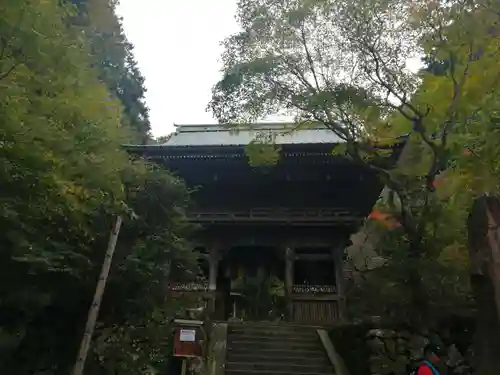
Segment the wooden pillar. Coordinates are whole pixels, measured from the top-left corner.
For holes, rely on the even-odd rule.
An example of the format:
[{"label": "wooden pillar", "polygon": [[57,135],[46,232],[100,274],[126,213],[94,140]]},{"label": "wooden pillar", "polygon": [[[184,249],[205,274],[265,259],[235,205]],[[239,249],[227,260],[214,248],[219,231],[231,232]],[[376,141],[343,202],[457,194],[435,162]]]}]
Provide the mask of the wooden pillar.
[{"label": "wooden pillar", "polygon": [[209,260],[209,291],[216,291],[217,287],[217,280],[219,261],[219,249],[218,247],[214,247],[210,249]]},{"label": "wooden pillar", "polygon": [[223,319],[219,312],[220,308],[220,304],[221,300],[217,290],[217,282],[219,265],[220,255],[220,250],[219,246],[212,245],[209,250],[208,259],[209,266],[208,285],[208,289],[210,297],[208,301],[209,311],[210,318]]},{"label": "wooden pillar", "polygon": [[294,277],[294,270],[295,252],[293,247],[287,246],[285,249],[285,290],[288,306],[288,318],[289,320],[293,319],[292,302],[293,285]]},{"label": "wooden pillar", "polygon": [[345,293],[343,271],[343,255],[344,251],[343,247],[336,246],[332,248],[332,256],[334,263],[334,267],[335,283],[338,299],[338,310],[339,318],[341,321],[344,317],[345,311]]}]

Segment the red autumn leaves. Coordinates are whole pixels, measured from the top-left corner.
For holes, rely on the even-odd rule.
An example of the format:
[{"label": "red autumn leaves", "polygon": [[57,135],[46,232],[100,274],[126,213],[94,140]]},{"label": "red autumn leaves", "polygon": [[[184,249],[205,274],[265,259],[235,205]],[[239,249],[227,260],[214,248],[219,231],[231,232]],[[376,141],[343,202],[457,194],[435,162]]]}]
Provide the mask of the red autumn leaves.
[{"label": "red autumn leaves", "polygon": [[[402,226],[400,222],[395,218],[389,214],[376,209],[372,209],[374,210],[369,214],[367,218],[371,220],[374,220],[379,222],[385,226],[390,229],[400,228]],[[433,185],[435,189],[442,185],[444,179],[444,175],[439,175],[433,180]],[[463,151],[463,156],[470,156],[474,155],[473,151],[469,148],[465,148]]]},{"label": "red autumn leaves", "polygon": [[401,223],[389,214],[380,211],[376,209],[375,209],[368,215],[368,219],[375,220],[381,223],[387,227],[388,228],[393,229],[401,227]]}]

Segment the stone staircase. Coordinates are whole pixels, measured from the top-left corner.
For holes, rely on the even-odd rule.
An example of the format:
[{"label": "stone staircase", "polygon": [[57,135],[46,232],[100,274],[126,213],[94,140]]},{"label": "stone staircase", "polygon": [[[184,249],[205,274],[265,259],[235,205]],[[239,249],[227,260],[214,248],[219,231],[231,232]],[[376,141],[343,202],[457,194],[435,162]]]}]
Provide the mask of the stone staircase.
[{"label": "stone staircase", "polygon": [[227,347],[225,375],[334,375],[334,370],[326,354],[315,328],[291,325],[283,323],[276,324],[268,323],[229,323],[227,337]]}]

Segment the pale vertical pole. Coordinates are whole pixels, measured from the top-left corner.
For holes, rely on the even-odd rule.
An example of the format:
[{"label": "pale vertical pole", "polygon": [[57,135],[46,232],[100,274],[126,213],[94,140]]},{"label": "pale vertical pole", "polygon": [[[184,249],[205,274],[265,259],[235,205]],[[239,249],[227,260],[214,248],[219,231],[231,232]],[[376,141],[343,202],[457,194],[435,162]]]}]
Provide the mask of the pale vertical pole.
[{"label": "pale vertical pole", "polygon": [[213,246],[210,250],[209,257],[209,290],[213,292],[216,291],[217,287],[217,281],[219,262],[219,249],[217,246]]},{"label": "pale vertical pole", "polygon": [[288,307],[288,318],[293,319],[292,293],[293,293],[294,268],[295,252],[293,247],[287,246],[285,249],[285,290],[287,299]]},{"label": "pale vertical pole", "polygon": [[188,359],[184,358],[182,360],[181,375],[186,375],[187,365],[187,360]]},{"label": "pale vertical pole", "polygon": [[210,315],[213,316],[216,311],[217,287],[217,280],[219,268],[219,264],[220,256],[219,250],[220,250],[218,245],[212,245],[209,251],[209,281],[210,303]]},{"label": "pale vertical pole", "polygon": [[117,216],[114,227],[111,232],[101,271],[97,284],[93,300],[89,310],[84,333],[81,341],[77,359],[71,375],[83,375],[84,366],[86,360],[99,311],[102,299],[110,269],[118,237],[122,222],[122,216]]},{"label": "pale vertical pole", "polygon": [[338,308],[339,320],[343,320],[346,307],[345,299],[344,280],[343,270],[344,268],[343,256],[344,250],[341,246],[333,246],[331,252],[332,250],[332,256],[334,263],[334,271],[337,296],[338,296]]}]

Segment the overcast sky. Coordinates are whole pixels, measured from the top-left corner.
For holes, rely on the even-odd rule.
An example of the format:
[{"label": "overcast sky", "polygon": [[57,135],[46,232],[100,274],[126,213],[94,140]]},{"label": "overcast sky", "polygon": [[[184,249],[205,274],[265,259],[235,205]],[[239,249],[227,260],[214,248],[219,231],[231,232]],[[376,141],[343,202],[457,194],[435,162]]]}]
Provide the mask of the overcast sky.
[{"label": "overcast sky", "polygon": [[142,73],[145,77],[147,90],[146,99],[150,112],[153,135],[158,136],[167,134],[173,131],[173,124],[211,123],[215,122],[211,114],[205,111],[211,95],[211,88],[219,78],[219,59],[222,49],[218,44],[226,37],[238,30],[234,16],[236,9],[236,0],[120,0],[120,5],[117,10],[123,21],[124,29],[129,41],[135,45],[134,53]]},{"label": "overcast sky", "polygon": [[[237,0],[121,0],[117,12],[123,19],[123,26],[128,39],[135,46],[134,53],[140,69],[146,80],[146,102],[149,108],[153,135],[158,136],[169,134],[174,130],[173,124],[203,124],[216,122],[206,108],[211,96],[211,88],[219,79],[221,66],[219,60],[222,50],[220,43],[224,38],[239,30],[235,18]],[[422,64],[419,57],[414,60],[408,60],[409,68],[416,71]],[[268,120],[284,120],[272,117]]]}]

